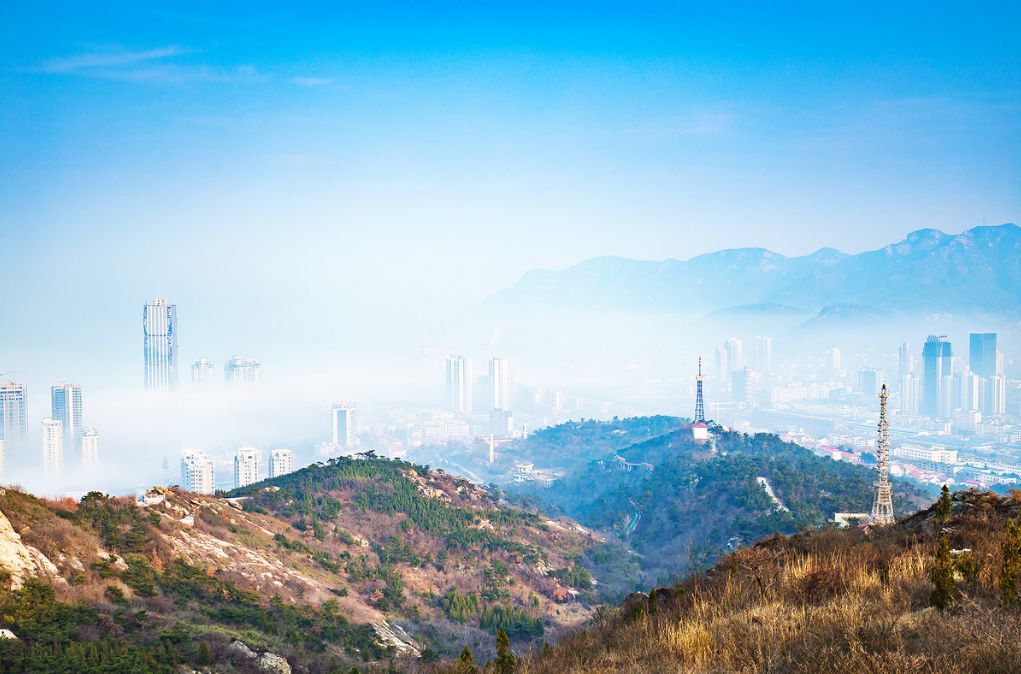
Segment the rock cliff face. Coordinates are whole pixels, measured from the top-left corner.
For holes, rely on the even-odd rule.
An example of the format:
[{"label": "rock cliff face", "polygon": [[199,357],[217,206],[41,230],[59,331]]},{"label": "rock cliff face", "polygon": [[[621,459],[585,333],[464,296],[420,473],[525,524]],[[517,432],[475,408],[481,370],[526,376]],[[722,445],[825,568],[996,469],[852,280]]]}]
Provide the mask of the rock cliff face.
[{"label": "rock cliff face", "polygon": [[22,587],[26,578],[31,577],[59,578],[59,572],[57,568],[45,555],[35,548],[25,544],[20,535],[16,532],[7,516],[0,511],[0,568],[10,574],[11,589],[18,589]]}]

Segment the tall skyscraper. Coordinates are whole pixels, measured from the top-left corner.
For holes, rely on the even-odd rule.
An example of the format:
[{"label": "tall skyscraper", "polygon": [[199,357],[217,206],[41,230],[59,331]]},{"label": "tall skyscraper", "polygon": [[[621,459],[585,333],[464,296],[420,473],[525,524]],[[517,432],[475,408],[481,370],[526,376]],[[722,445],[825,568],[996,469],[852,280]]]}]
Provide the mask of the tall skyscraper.
[{"label": "tall skyscraper", "polygon": [[49,473],[59,472],[63,466],[63,434],[62,423],[58,420],[45,417],[42,421],[42,459],[44,472]]},{"label": "tall skyscraper", "polygon": [[503,439],[513,437],[513,412],[506,409],[494,407],[490,413],[490,433],[494,439]]},{"label": "tall skyscraper", "polygon": [[290,449],[282,448],[272,450],[271,455],[269,469],[269,477],[273,478],[288,474],[293,472],[293,454]]},{"label": "tall skyscraper", "polygon": [[79,433],[79,437],[80,457],[82,465],[89,466],[93,466],[98,464],[98,433],[93,427],[82,427]]},{"label": "tall skyscraper", "polygon": [[746,367],[732,373],[732,385],[731,389],[732,397],[735,402],[746,403],[754,403],[758,401],[759,381],[759,374],[755,372],[748,367]]},{"label": "tall skyscraper", "polygon": [[951,344],[946,336],[929,335],[923,348],[922,356],[923,364],[923,383],[921,413],[931,417],[947,417],[945,413],[950,406],[945,397],[953,389],[944,384],[944,379],[949,379],[953,372]]},{"label": "tall skyscraper", "polygon": [[980,392],[980,379],[975,373],[965,370],[954,374],[953,379],[954,383],[952,393],[953,399],[950,407],[955,411],[959,409],[971,411],[979,410]]},{"label": "tall skyscraper", "polygon": [[987,379],[980,379],[980,410],[983,415],[990,416],[1003,415],[1006,411],[1006,379],[1001,374]]},{"label": "tall skyscraper", "polygon": [[82,426],[82,396],[80,386],[64,383],[51,387],[51,418],[61,422],[63,435],[69,445],[77,440]]},{"label": "tall skyscraper", "polygon": [[168,304],[166,299],[158,298],[143,306],[143,322],[145,378],[145,388],[149,390],[168,391],[176,389],[178,381],[178,357],[176,305]]},{"label": "tall skyscraper", "polygon": [[200,450],[189,448],[181,450],[181,486],[188,491],[198,494],[212,495],[215,491],[215,469],[213,461]]},{"label": "tall skyscraper", "polygon": [[969,337],[969,369],[981,378],[987,379],[997,375],[997,333],[971,333]]},{"label": "tall skyscraper", "polygon": [[832,347],[826,351],[826,367],[834,372],[840,370],[842,366],[842,362],[840,349],[837,347]]},{"label": "tall skyscraper", "polygon": [[15,381],[9,381],[0,385],[0,437],[4,437],[6,446],[9,449],[19,445],[27,439],[27,389],[23,383]]},{"label": "tall skyscraper", "polygon": [[729,385],[730,375],[730,370],[727,351],[722,345],[714,349],[715,376],[717,381],[717,386],[724,389]]},{"label": "tall skyscraper", "polygon": [[914,368],[914,360],[910,343],[905,341],[899,348],[898,353],[898,375],[901,379],[908,375],[913,374]]},{"label": "tall skyscraper", "polygon": [[742,340],[732,337],[725,340],[724,347],[727,353],[727,359],[729,368],[732,373],[740,370],[744,367],[743,348]]},{"label": "tall skyscraper", "polygon": [[235,354],[231,359],[226,362],[224,368],[224,372],[225,384],[229,386],[246,386],[257,385],[261,383],[261,363],[254,358],[243,358]]},{"label": "tall skyscraper", "polygon": [[880,386],[882,382],[882,372],[876,368],[864,367],[859,369],[859,392],[865,395],[872,396],[878,395]]},{"label": "tall skyscraper", "polygon": [[333,446],[341,450],[349,450],[359,448],[357,407],[355,403],[335,403],[331,409]]},{"label": "tall skyscraper", "polygon": [[234,482],[235,488],[243,487],[260,481],[260,464],[261,455],[258,449],[250,447],[244,447],[236,450],[234,460]]},{"label": "tall skyscraper", "polygon": [[448,408],[452,411],[458,413],[468,413],[472,411],[472,387],[473,381],[471,361],[459,355],[450,354],[446,360],[446,387]]},{"label": "tall skyscraper", "polygon": [[494,357],[489,362],[489,383],[492,393],[492,408],[497,409],[510,410],[511,406],[510,394],[511,390],[510,377],[510,369],[509,362],[505,359]]},{"label": "tall skyscraper", "polygon": [[4,438],[0,436],[0,478],[4,475],[5,471],[6,459],[6,448]]},{"label": "tall skyscraper", "polygon": [[772,361],[772,339],[768,336],[756,336],[754,346],[754,361],[752,365],[753,369],[761,373],[766,374],[771,373]]},{"label": "tall skyscraper", "polygon": [[900,404],[900,412],[906,415],[918,415],[920,408],[920,379],[912,374],[908,374],[901,377]]},{"label": "tall skyscraper", "polygon": [[215,369],[214,364],[208,358],[201,357],[192,364],[191,370],[192,384],[194,388],[203,388],[211,385]]}]

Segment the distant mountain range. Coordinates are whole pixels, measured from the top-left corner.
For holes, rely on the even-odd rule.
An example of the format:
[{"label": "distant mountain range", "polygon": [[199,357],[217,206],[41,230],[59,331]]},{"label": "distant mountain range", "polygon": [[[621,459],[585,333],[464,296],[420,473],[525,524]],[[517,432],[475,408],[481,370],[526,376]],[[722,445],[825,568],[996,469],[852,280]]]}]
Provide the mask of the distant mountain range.
[{"label": "distant mountain range", "polygon": [[826,247],[806,256],[787,257],[762,248],[729,249],[684,260],[643,261],[617,257],[596,257],[561,271],[530,271],[516,284],[488,299],[489,304],[503,307],[609,309],[703,313],[737,311],[819,312],[826,308],[848,307],[853,314],[878,310],[909,313],[937,311],[971,311],[1004,314],[1021,310],[1021,226],[1007,225],[975,227],[955,236],[932,228],[911,232],[904,240],[879,249],[851,255]]}]

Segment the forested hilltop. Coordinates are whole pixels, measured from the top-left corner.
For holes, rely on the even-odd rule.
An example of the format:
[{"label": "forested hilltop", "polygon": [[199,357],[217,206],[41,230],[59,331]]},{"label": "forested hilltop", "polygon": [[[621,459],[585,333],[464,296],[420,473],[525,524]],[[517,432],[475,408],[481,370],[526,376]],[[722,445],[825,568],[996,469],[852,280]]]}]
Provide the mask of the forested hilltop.
[{"label": "forested hilltop", "polygon": [[[517,495],[545,502],[553,512],[560,512],[591,528],[618,536],[638,554],[622,563],[641,567],[640,587],[668,581],[705,566],[724,553],[745,546],[774,533],[792,534],[807,527],[825,526],[836,512],[870,512],[873,495],[874,470],[815,456],[811,451],[770,434],[748,435],[717,429],[715,446],[693,442],[689,429],[676,419],[657,417],[598,422],[593,421],[564,424],[535,433],[520,452],[541,466],[568,466],[566,473],[551,489],[527,483],[508,488]],[[908,515],[932,500],[907,482],[896,482],[895,505],[898,515]],[[647,435],[651,425],[663,433],[625,445],[619,439]],[[596,575],[616,575],[606,567],[621,560],[609,559]]]},{"label": "forested hilltop", "polygon": [[496,634],[503,629],[517,649],[555,638],[561,630],[582,624],[591,614],[592,578],[579,560],[600,540],[572,521],[557,521],[508,506],[478,486],[422,466],[370,457],[334,459],[217,499],[172,489],[155,488],[142,503],[91,492],[78,502],[43,500],[9,488],[0,497],[0,625],[10,638],[0,640],[0,671],[57,672],[297,671],[301,672],[374,671],[454,657],[466,644],[482,657],[494,650]]}]

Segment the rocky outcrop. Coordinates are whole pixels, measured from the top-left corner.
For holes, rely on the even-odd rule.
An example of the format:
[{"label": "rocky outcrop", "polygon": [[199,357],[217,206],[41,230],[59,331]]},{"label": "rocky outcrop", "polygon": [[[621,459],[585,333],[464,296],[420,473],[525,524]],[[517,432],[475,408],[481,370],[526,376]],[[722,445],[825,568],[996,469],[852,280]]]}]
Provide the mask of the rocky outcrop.
[{"label": "rocky outcrop", "polygon": [[409,636],[405,630],[398,625],[389,623],[385,621],[371,623],[381,645],[394,647],[396,655],[417,658],[421,656],[421,647]]},{"label": "rocky outcrop", "polygon": [[27,545],[22,541],[21,537],[14,529],[9,519],[0,511],[0,568],[8,572],[11,577],[11,589],[19,589],[27,578],[35,576],[47,576],[53,578],[59,578],[59,571],[52,561],[36,548]]},{"label": "rocky outcrop", "polygon": [[290,665],[285,658],[268,651],[258,653],[253,650],[247,644],[236,638],[228,647],[233,657],[242,660],[254,663],[258,670],[272,674],[291,674],[292,670]]}]

